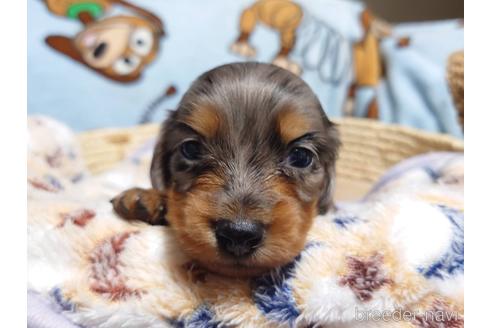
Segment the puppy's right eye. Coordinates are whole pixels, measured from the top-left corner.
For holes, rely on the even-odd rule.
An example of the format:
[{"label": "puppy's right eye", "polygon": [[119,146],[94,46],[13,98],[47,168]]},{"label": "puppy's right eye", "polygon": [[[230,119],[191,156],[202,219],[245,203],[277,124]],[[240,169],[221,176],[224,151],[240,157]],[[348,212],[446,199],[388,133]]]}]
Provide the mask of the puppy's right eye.
[{"label": "puppy's right eye", "polygon": [[309,166],[312,162],[313,158],[313,153],[309,150],[305,148],[301,147],[296,147],[291,150],[291,151],[288,156],[288,158],[290,165],[299,168],[305,168]]},{"label": "puppy's right eye", "polygon": [[191,141],[187,141],[182,144],[181,147],[181,152],[184,157],[189,160],[198,160],[201,156],[201,146],[199,142],[192,140]]}]

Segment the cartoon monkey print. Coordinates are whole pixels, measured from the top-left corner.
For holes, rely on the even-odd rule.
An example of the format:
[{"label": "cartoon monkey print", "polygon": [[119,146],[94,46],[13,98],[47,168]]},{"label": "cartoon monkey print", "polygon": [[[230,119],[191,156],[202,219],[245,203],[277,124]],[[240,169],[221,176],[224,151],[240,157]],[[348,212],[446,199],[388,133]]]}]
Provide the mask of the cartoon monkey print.
[{"label": "cartoon monkey print", "polygon": [[[162,21],[152,13],[140,7],[134,5],[124,0],[44,0],[50,12],[56,15],[80,21],[83,25],[83,29],[73,37],[54,35],[48,36],[45,41],[50,47],[108,78],[114,81],[125,83],[137,80],[146,66],[154,60],[158,51],[160,38],[164,37],[164,30]],[[124,16],[102,17],[113,5],[119,5],[133,12],[137,16]]]}]

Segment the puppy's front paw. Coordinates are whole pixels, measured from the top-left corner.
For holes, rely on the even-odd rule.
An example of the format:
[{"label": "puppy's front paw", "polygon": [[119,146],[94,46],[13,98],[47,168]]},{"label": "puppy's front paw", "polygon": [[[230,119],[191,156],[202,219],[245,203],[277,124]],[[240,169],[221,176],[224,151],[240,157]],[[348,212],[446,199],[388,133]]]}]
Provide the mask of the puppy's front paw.
[{"label": "puppy's front paw", "polygon": [[153,189],[132,188],[123,192],[111,200],[115,212],[122,218],[130,221],[139,220],[154,225],[169,225],[165,217],[166,213],[166,209],[165,196],[157,190]]},{"label": "puppy's front paw", "polygon": [[294,62],[289,59],[288,57],[284,56],[277,56],[272,62],[272,64],[287,70],[298,76],[302,74],[302,70],[301,66]]},{"label": "puppy's front paw", "polygon": [[253,57],[256,55],[256,51],[248,42],[242,41],[240,42],[236,42],[231,45],[230,50],[234,53],[238,54],[244,57]]}]

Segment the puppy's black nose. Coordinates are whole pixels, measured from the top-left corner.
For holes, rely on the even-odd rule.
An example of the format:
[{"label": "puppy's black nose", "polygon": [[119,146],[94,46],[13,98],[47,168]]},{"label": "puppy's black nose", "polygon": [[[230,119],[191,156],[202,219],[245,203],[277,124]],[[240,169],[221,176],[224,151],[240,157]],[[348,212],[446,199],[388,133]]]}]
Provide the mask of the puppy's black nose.
[{"label": "puppy's black nose", "polygon": [[264,228],[262,224],[255,222],[243,220],[234,221],[222,219],[216,222],[215,229],[215,233],[218,245],[221,250],[235,257],[244,257],[250,255],[262,242],[264,234]]}]

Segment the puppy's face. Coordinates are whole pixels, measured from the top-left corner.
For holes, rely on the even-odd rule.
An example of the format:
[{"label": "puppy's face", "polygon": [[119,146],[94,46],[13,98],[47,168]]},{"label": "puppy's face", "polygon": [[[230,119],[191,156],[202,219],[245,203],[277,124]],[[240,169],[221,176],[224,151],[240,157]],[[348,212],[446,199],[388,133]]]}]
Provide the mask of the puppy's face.
[{"label": "puppy's face", "polygon": [[315,216],[326,211],[331,201],[330,197],[338,140],[335,128],[325,115],[316,97],[303,81],[289,72],[268,64],[245,63],[222,66],[204,74],[195,82],[184,96],[178,108],[164,124],[154,155],[151,172],[153,187],[165,191],[168,203],[167,219],[183,249],[188,255],[210,270],[228,275],[241,276],[255,275],[291,261],[304,247],[306,235]]}]

